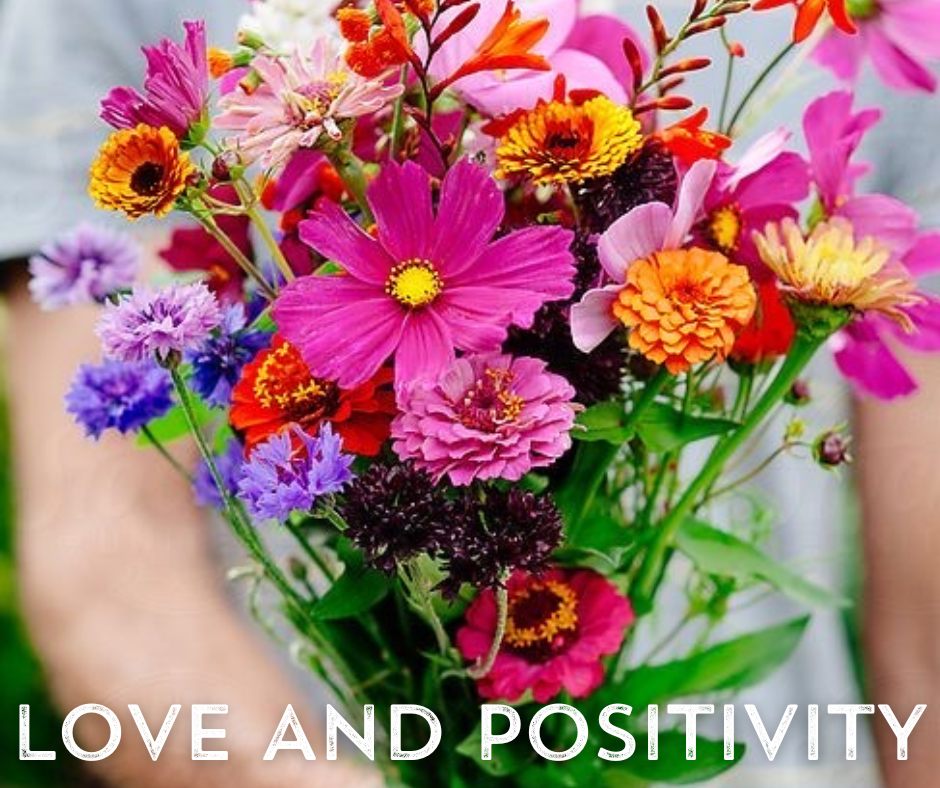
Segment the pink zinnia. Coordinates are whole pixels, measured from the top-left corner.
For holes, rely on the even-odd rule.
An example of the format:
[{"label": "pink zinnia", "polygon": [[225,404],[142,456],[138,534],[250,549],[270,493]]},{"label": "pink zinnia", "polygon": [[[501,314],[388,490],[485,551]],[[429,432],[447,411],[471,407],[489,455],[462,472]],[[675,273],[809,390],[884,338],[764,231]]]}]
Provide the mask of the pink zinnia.
[{"label": "pink zinnia", "polygon": [[936,0],[864,0],[852,4],[852,18],[858,29],[857,35],[848,35],[835,28],[827,32],[814,53],[814,59],[847,83],[857,81],[865,58],[870,59],[875,71],[888,86],[901,90],[916,90],[935,92],[938,81],[929,64],[940,60],[940,37],[936,34],[940,21],[940,2]]},{"label": "pink zinnia", "polygon": [[437,479],[447,475],[454,485],[466,485],[475,480],[501,479],[517,481],[533,468],[549,466],[571,447],[570,432],[575,421],[574,388],[563,378],[547,371],[544,361],[532,358],[490,354],[460,358],[438,378],[420,381],[403,392],[400,404],[401,412],[392,425],[395,452],[403,459],[410,459]]},{"label": "pink zinnia", "polygon": [[368,381],[390,356],[395,356],[396,387],[442,372],[454,362],[455,351],[484,352],[498,349],[510,325],[528,327],[542,303],[569,298],[573,291],[574,260],[570,248],[574,234],[560,227],[531,227],[492,240],[504,217],[504,200],[495,182],[485,170],[465,160],[454,166],[443,180],[437,212],[433,208],[429,173],[413,163],[387,165],[369,189],[368,198],[377,225],[377,239],[362,230],[340,207],[328,202],[300,226],[300,237],[322,255],[344,267],[345,275],[310,276],[297,279],[282,292],[272,311],[282,334],[299,349],[314,376],[337,381],[345,389]]},{"label": "pink zinnia", "polygon": [[331,140],[341,140],[343,133],[339,125],[342,121],[375,113],[398,97],[404,88],[398,83],[390,83],[384,79],[366,79],[351,71],[330,38],[321,38],[307,54],[295,48],[287,57],[260,55],[253,60],[252,66],[262,79],[262,84],[248,94],[241,87],[221,97],[220,106],[225,111],[215,122],[216,128],[237,131],[239,135],[227,141],[227,146],[237,150],[248,163],[259,161],[266,168],[281,168],[299,148],[313,148],[324,134]]},{"label": "pink zinnia", "polygon": [[[537,577],[518,572],[508,580],[509,612],[505,636],[491,672],[478,681],[478,690],[483,699],[516,702],[530,690],[536,703],[545,704],[565,690],[574,698],[586,698],[604,682],[603,657],[619,652],[627,629],[636,619],[630,603],[608,580],[592,570],[567,571],[556,569]],[[465,626],[457,633],[457,645],[466,660],[480,661],[489,653],[497,627],[497,607],[494,591],[488,590],[481,593],[467,609]]]},{"label": "pink zinnia", "polygon": [[180,140],[188,135],[192,126],[202,121],[205,112],[209,88],[205,23],[201,21],[188,21],[184,23],[186,41],[182,45],[165,38],[156,46],[142,48],[147,61],[147,73],[144,83],[144,96],[132,87],[115,87],[101,103],[101,119],[118,129],[131,129],[142,123],[155,127],[169,127]]}]

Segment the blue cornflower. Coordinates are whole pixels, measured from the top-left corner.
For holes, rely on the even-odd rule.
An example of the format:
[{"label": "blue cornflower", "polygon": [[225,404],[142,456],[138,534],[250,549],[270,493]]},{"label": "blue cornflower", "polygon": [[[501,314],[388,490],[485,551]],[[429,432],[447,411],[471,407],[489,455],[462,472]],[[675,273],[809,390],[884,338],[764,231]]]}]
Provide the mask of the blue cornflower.
[{"label": "blue cornflower", "polygon": [[[238,483],[244,458],[244,450],[241,444],[236,440],[230,440],[222,452],[214,458],[215,465],[228,494],[235,495],[238,489]],[[205,461],[200,461],[193,476],[193,489],[195,499],[198,505],[220,509],[224,508],[224,503],[217,486]]]}]

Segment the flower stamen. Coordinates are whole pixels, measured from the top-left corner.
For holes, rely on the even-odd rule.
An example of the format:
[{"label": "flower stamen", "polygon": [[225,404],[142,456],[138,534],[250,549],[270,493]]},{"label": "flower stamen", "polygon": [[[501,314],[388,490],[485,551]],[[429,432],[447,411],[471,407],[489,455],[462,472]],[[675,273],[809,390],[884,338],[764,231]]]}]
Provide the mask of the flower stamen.
[{"label": "flower stamen", "polygon": [[579,620],[577,609],[578,597],[569,584],[556,580],[534,581],[514,595],[510,602],[505,634],[503,642],[505,647],[534,661],[543,662],[565,651],[574,640],[578,632]]},{"label": "flower stamen", "polygon": [[418,259],[410,259],[394,267],[391,272],[385,287],[385,292],[404,306],[413,309],[424,307],[433,302],[443,290],[443,283],[433,264],[429,261]]}]

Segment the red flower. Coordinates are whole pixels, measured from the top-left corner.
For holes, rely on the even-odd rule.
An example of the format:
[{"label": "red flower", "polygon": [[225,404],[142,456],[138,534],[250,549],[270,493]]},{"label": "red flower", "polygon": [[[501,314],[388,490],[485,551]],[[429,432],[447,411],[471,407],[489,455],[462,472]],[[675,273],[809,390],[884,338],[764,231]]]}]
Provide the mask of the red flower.
[{"label": "red flower", "polygon": [[[175,271],[202,271],[206,273],[206,285],[223,300],[232,301],[240,300],[243,293],[243,286],[246,276],[244,271],[225,249],[201,227],[177,229],[172,233],[169,246],[159,252],[159,256]],[[250,236],[250,221],[246,216],[218,215],[216,220],[220,228],[247,258],[252,259],[254,253]],[[227,185],[213,187],[209,193],[214,199],[234,205],[240,204],[234,188]]]},{"label": "red flower", "polygon": [[822,17],[824,12],[828,10],[829,15],[836,26],[844,33],[855,34],[857,30],[849,15],[846,0],[759,0],[753,6],[755,10],[767,10],[790,4],[797,6],[797,14],[792,35],[794,43],[800,43],[807,39],[814,31]]},{"label": "red flower", "polygon": [[[567,571],[555,569],[537,577],[517,571],[508,581],[509,613],[506,630],[500,651],[490,672],[478,681],[478,692],[487,700],[504,699],[513,703],[530,691],[537,703],[546,703],[564,690],[577,699],[587,697],[602,684],[604,677],[602,658],[618,652],[627,629],[636,619],[630,603],[607,579],[590,570]],[[467,609],[465,626],[457,633],[457,645],[465,658],[472,661],[482,660],[490,650],[497,624],[497,609],[494,591],[488,590],[481,593]]]},{"label": "red flower", "polygon": [[789,311],[782,299],[775,280],[770,280],[757,285],[759,303],[752,320],[738,336],[730,356],[732,360],[747,364],[756,364],[785,355],[789,352],[795,333],[795,326]]},{"label": "red flower", "polygon": [[260,442],[294,424],[315,435],[323,422],[331,422],[336,433],[343,439],[343,450],[363,456],[376,456],[389,436],[390,422],[396,411],[394,396],[391,387],[393,376],[390,369],[384,367],[369,381],[353,389],[340,389],[335,383],[314,378],[296,349],[279,336],[275,336],[272,347],[261,351],[251,363],[246,366],[238,383],[233,390],[230,420],[234,429],[243,434],[249,452]]},{"label": "red flower", "polygon": [[731,146],[732,141],[728,136],[702,129],[708,117],[708,108],[702,108],[698,112],[671,126],[658,132],[654,135],[669,152],[689,166],[702,159],[719,159],[724,151]]}]

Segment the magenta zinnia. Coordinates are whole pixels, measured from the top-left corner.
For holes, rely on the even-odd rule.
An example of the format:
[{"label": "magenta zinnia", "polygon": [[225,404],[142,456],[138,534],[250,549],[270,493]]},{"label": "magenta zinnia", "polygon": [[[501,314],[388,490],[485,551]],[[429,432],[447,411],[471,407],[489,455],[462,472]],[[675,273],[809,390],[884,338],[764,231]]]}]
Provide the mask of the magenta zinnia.
[{"label": "magenta zinnia", "polygon": [[209,77],[205,25],[203,21],[184,21],[185,41],[182,45],[165,38],[156,46],[142,48],[147,61],[147,73],[144,83],[144,96],[132,87],[115,87],[101,103],[101,118],[116,129],[131,129],[142,123],[156,128],[169,127],[180,140],[188,135],[193,125],[203,120],[209,89]]},{"label": "magenta zinnia", "polygon": [[570,432],[575,421],[574,389],[563,377],[547,372],[544,361],[532,358],[491,354],[463,357],[437,379],[421,381],[404,392],[400,404],[402,412],[392,425],[395,452],[438,479],[446,474],[455,485],[490,479],[520,480],[531,468],[550,466],[571,447]]},{"label": "magenta zinnia", "polygon": [[503,219],[504,205],[501,193],[487,171],[463,160],[444,177],[438,211],[433,211],[430,175],[414,163],[388,165],[369,189],[369,203],[377,223],[377,239],[366,233],[339,207],[329,203],[299,226],[301,238],[325,257],[342,265],[346,275],[301,277],[285,289],[275,305],[273,315],[283,335],[298,348],[315,376],[337,381],[342,388],[358,385],[372,377],[390,356],[394,356],[397,388],[425,376],[435,376],[453,363],[456,349],[480,353],[498,348],[511,324],[527,327],[544,302],[568,298],[573,290],[574,259],[570,251],[572,232],[558,227],[530,227],[491,241]]}]

